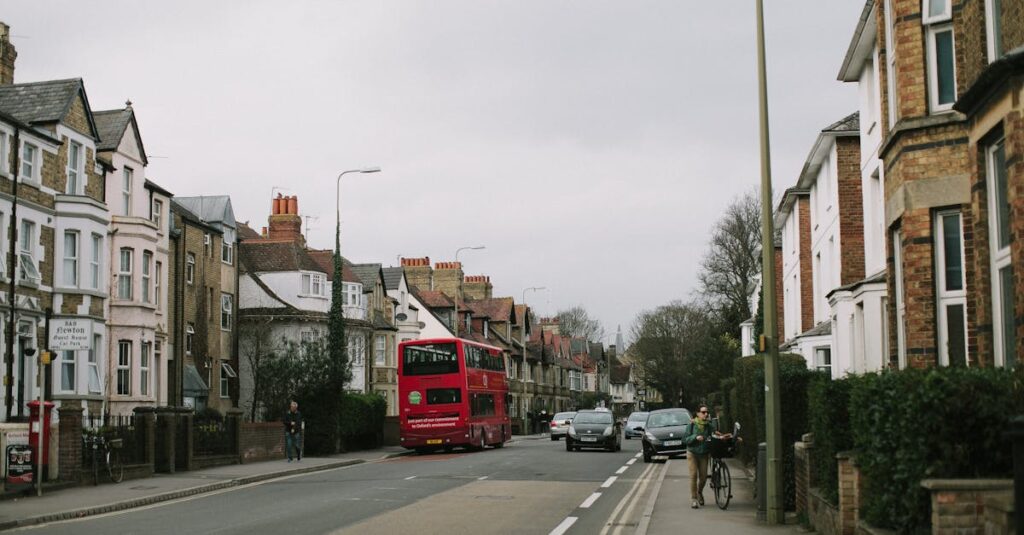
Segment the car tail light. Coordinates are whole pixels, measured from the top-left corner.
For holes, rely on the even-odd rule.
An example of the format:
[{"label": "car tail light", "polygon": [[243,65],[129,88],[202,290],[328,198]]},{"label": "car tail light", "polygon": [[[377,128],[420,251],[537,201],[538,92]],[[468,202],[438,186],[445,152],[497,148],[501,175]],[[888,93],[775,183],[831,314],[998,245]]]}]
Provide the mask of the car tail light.
[{"label": "car tail light", "polygon": [[553,428],[557,427],[557,423],[552,421],[550,424],[550,427]]}]

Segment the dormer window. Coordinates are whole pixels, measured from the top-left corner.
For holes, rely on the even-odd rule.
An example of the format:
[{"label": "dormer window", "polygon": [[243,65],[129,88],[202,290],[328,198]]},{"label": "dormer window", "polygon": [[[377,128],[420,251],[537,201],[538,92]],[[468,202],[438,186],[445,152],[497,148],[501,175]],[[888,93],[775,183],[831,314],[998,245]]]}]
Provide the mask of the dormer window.
[{"label": "dormer window", "polygon": [[316,296],[320,297],[325,296],[325,290],[324,275],[317,273],[302,273],[301,286],[301,291],[302,295],[312,296]]},{"label": "dormer window", "polygon": [[38,174],[39,170],[39,148],[33,144],[25,142],[22,148],[21,169],[20,173],[23,180],[33,182],[39,182]]},{"label": "dormer window", "polygon": [[343,304],[351,306],[362,306],[361,299],[362,288],[361,284],[353,283],[344,283],[343,288]]},{"label": "dormer window", "polygon": [[122,185],[122,191],[123,213],[124,216],[131,216],[132,191],[133,169],[126,166],[123,168]]}]

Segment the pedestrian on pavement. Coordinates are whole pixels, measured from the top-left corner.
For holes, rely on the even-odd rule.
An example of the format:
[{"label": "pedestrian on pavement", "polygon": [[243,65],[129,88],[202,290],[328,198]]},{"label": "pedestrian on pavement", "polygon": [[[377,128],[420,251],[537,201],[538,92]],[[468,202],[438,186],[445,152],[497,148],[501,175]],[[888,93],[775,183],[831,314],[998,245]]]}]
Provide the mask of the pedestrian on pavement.
[{"label": "pedestrian on pavement", "polygon": [[706,405],[700,405],[695,417],[689,425],[684,440],[688,451],[689,471],[691,483],[691,493],[692,507],[697,508],[704,505],[703,492],[707,477],[707,471],[710,448],[710,439],[717,431],[712,422]]},{"label": "pedestrian on pavement", "polygon": [[294,400],[290,402],[289,410],[285,414],[283,419],[285,436],[285,449],[288,462],[292,462],[292,449],[294,448],[297,455],[297,460],[301,462],[302,452],[301,442],[302,440],[302,416],[298,409],[298,403]]}]

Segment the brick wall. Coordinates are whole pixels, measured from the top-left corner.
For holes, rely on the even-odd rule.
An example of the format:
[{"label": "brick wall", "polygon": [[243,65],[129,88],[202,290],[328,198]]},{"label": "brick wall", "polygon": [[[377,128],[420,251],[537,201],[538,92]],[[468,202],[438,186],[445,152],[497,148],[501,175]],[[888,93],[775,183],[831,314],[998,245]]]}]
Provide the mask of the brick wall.
[{"label": "brick wall", "polygon": [[435,264],[433,276],[434,289],[439,290],[451,297],[461,297],[461,285],[464,275],[460,262],[439,262]]},{"label": "brick wall", "polygon": [[408,284],[422,290],[432,290],[433,272],[429,257],[421,258],[401,258],[401,264],[404,269]]},{"label": "brick wall", "polygon": [[285,457],[284,448],[284,435],[282,426],[280,422],[260,422],[256,423],[242,422],[240,430],[240,438],[241,448],[239,457],[242,464],[270,460],[281,459]]},{"label": "brick wall", "polygon": [[931,518],[932,532],[938,535],[982,534],[985,527],[985,514],[987,498],[995,496],[1009,496],[1012,492],[1013,480],[953,479],[931,479],[922,481],[920,485],[931,492]]},{"label": "brick wall", "polygon": [[1001,496],[990,496],[985,498],[984,503],[984,520],[983,527],[985,535],[1013,535],[1016,533],[1015,514],[1015,505],[1012,496],[1008,495]]},{"label": "brick wall", "polygon": [[855,531],[859,520],[860,498],[861,485],[860,480],[860,472],[856,465],[855,459],[851,454],[842,453],[837,455],[838,463],[839,504],[838,502],[839,533],[846,535],[852,535]]},{"label": "brick wall", "polygon": [[58,431],[59,440],[58,447],[58,460],[59,472],[61,479],[69,481],[77,481],[81,470],[83,460],[82,455],[82,408],[70,406],[69,404],[63,404],[57,410],[59,416]]},{"label": "brick wall", "polygon": [[865,274],[863,209],[862,184],[860,172],[860,139],[854,135],[835,138],[837,155],[838,183],[838,201],[840,236],[840,273],[841,285],[848,285],[864,279]]},{"label": "brick wall", "polygon": [[813,443],[810,435],[805,435],[803,440],[794,444],[794,460],[795,466],[794,470],[795,480],[795,507],[797,515],[807,515],[809,510],[808,504],[812,478],[812,467],[811,457],[813,450]]},{"label": "brick wall", "polygon": [[799,225],[798,229],[799,235],[799,253],[801,320],[801,333],[814,327],[814,309],[812,247],[810,211],[811,213],[810,200],[808,195],[799,196],[798,203]]}]

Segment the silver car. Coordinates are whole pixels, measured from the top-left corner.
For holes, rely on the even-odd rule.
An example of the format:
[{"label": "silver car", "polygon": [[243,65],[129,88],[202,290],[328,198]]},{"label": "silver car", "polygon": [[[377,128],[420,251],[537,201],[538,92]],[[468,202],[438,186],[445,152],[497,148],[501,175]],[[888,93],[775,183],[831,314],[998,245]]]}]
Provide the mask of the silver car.
[{"label": "silver car", "polygon": [[639,412],[634,412],[630,414],[624,427],[624,438],[629,439],[635,437],[643,437],[649,413],[644,411]]},{"label": "silver car", "polygon": [[556,441],[567,435],[568,429],[571,423],[572,419],[576,416],[576,412],[561,412],[554,415],[550,423],[551,440]]}]

